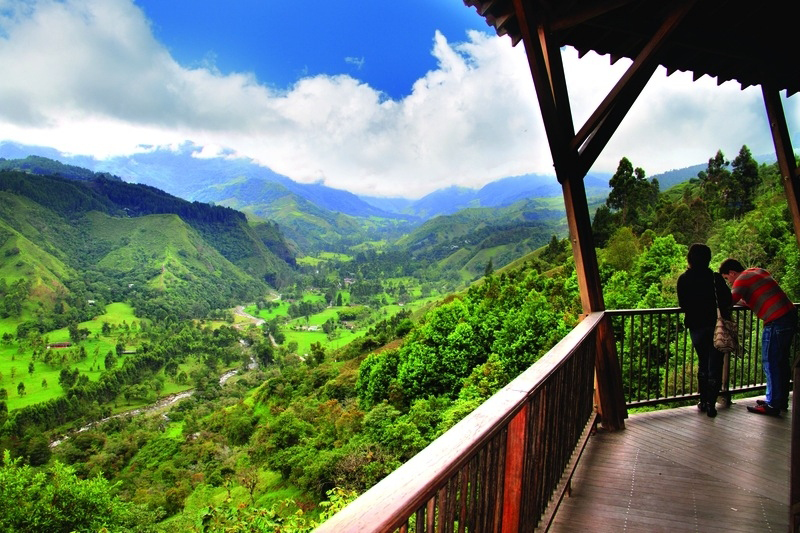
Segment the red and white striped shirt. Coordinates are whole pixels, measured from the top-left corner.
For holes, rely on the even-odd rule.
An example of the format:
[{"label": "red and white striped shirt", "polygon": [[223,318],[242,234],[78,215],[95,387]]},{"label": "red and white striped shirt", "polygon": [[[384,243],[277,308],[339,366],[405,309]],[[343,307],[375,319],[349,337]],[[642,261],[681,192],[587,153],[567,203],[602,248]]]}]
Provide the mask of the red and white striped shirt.
[{"label": "red and white striped shirt", "polygon": [[794,309],[794,305],[767,270],[759,268],[747,268],[733,282],[731,295],[733,302],[741,301],[755,312],[758,317],[765,322],[770,322],[783,316]]}]

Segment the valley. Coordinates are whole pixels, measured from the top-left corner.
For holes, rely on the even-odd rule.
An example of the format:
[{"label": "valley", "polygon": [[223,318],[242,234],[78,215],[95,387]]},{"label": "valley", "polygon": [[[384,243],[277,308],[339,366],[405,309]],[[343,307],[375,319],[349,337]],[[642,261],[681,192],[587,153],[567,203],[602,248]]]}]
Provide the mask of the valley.
[{"label": "valley", "polygon": [[[557,198],[514,198],[506,206],[470,207],[415,220],[382,214],[306,217],[302,202],[293,203],[295,230],[251,212],[181,199],[154,187],[38,159],[0,162],[0,242],[0,448],[6,450],[0,480],[43,473],[85,493],[77,510],[106,494],[121,513],[113,519],[138,531],[223,531],[258,522],[262,531],[303,532],[394,470],[535,361],[580,320],[581,308],[572,256]],[[674,282],[685,266],[686,245],[707,240],[718,255],[737,255],[770,268],[795,295],[800,291],[793,240],[775,193],[780,176],[774,165],[757,167],[746,201],[727,205],[705,191],[702,179],[680,183],[661,193],[655,180],[633,181],[632,202],[623,213],[600,195],[591,203],[608,308],[674,307]],[[744,206],[761,204],[758,219]]]}]

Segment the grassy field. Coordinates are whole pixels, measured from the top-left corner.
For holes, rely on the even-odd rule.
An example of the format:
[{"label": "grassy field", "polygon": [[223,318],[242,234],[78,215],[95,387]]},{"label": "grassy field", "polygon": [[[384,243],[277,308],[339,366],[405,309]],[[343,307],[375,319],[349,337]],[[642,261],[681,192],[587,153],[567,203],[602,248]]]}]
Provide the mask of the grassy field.
[{"label": "grassy field", "polygon": [[[40,360],[36,361],[32,360],[32,350],[23,348],[16,340],[0,345],[0,388],[6,389],[8,397],[7,404],[9,411],[49,400],[60,396],[64,393],[58,381],[61,368],[76,368],[92,380],[97,380],[105,368],[104,363],[106,354],[110,351],[114,353],[118,339],[123,333],[128,334],[132,329],[134,337],[141,322],[135,315],[131,306],[124,303],[113,303],[106,306],[103,313],[91,320],[79,324],[79,328],[88,330],[91,334],[77,346],[66,348],[52,348],[52,357],[58,362],[63,356],[65,363],[46,364]],[[48,343],[70,341],[67,328],[61,328],[47,333],[44,337]],[[15,332],[19,320],[0,320],[0,332]],[[102,335],[103,323],[108,323],[112,332],[107,336]],[[85,350],[86,358],[76,361],[81,346]],[[125,357],[124,355],[117,359],[117,365],[121,364]],[[19,394],[20,383],[24,386],[24,394]],[[128,345],[125,349],[133,349],[136,345]]]},{"label": "grassy field", "polygon": [[[114,352],[119,339],[126,339],[125,350],[136,350],[137,336],[143,321],[136,317],[130,305],[123,303],[113,303],[108,305],[92,320],[79,324],[79,328],[88,330],[90,335],[77,346],[51,349],[51,357],[56,360],[50,364],[32,358],[32,349],[21,347],[16,339],[0,344],[0,387],[6,390],[9,411],[61,396],[64,392],[58,381],[61,368],[77,369],[95,382],[105,370],[105,357],[108,352]],[[357,309],[349,306],[328,307],[313,315],[292,319],[288,318],[289,302],[279,301],[276,308],[258,310],[254,304],[244,310],[249,314],[267,320],[283,316],[282,332],[285,336],[284,347],[296,345],[296,354],[301,355],[310,353],[312,343],[319,343],[328,350],[337,349],[365,335],[371,325],[404,309],[414,311],[438,299],[436,294],[422,299],[419,286],[410,278],[398,278],[385,281],[394,285],[402,283],[406,286],[411,301],[403,306],[387,295],[388,304],[360,318],[351,330],[340,324],[329,337],[321,328],[329,319],[338,324],[340,312]],[[160,397],[187,390],[190,385],[177,383],[165,377]],[[7,333],[15,337],[17,324],[29,318],[24,316],[14,320],[0,320],[0,335]],[[68,328],[49,331],[44,337],[48,343],[70,341]],[[119,398],[113,412],[122,411],[147,404],[144,400],[129,403]],[[324,302],[324,295],[318,291],[306,291],[302,300],[313,302]],[[191,359],[179,369],[189,375],[200,363]],[[103,334],[104,323],[112,328],[108,335]],[[349,293],[342,291],[345,303],[349,300]],[[124,355],[117,359],[117,365],[123,364]],[[78,351],[82,348],[86,356],[81,358]],[[236,321],[245,322],[246,318],[237,316]],[[24,394],[19,394],[20,383],[24,388]]]}]

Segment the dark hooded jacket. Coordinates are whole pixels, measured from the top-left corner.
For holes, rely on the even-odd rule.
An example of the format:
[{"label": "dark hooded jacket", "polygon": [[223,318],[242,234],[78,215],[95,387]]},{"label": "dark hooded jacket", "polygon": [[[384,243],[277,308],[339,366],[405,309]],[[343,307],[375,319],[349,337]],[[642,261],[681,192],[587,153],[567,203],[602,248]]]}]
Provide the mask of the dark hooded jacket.
[{"label": "dark hooded jacket", "polygon": [[[731,292],[725,281],[719,273],[715,273],[708,267],[701,268],[691,267],[679,276],[677,283],[677,292],[679,304],[685,315],[684,325],[690,329],[715,326],[717,315],[716,309],[718,304],[722,314],[726,319],[731,319],[732,307]],[[713,289],[716,288],[716,300]]]}]

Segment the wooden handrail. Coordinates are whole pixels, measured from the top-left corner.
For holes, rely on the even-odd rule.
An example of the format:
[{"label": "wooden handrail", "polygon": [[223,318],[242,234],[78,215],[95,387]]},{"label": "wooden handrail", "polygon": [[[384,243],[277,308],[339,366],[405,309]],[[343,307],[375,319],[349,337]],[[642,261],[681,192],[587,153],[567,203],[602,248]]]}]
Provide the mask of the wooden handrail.
[{"label": "wooden handrail", "polygon": [[[580,350],[589,351],[588,365],[581,362],[583,372],[589,370],[586,393],[590,393],[593,370],[594,346],[593,335],[603,316],[602,311],[590,314],[537,362],[435,441],[316,529],[317,533],[374,532],[390,532],[406,526],[410,517],[427,505],[429,521],[433,515],[434,498],[441,491],[447,492],[448,485],[457,474],[459,479],[479,475],[467,465],[489,445],[495,450],[499,448],[501,460],[512,469],[520,467],[519,459],[506,459],[506,447],[513,448],[508,426],[516,419],[512,434],[525,427],[529,433],[532,417],[545,418],[543,405],[535,413],[528,415],[530,400],[547,386],[549,380]],[[530,444],[547,452],[564,457],[565,466],[571,456],[583,429],[583,419],[575,435],[569,435],[572,442],[569,450],[555,450],[552,442],[542,443],[538,441]],[[472,495],[479,501],[477,505],[483,509],[502,507],[503,494]],[[562,472],[549,472],[543,486],[549,492],[543,497],[545,503],[561,477]],[[588,420],[591,415],[591,394],[587,394],[589,413],[580,413],[578,407],[568,406],[570,416]],[[494,485],[503,493],[504,481],[495,479],[504,475],[506,468],[498,472],[490,472]],[[473,490],[480,482],[464,482],[460,490]],[[555,391],[550,397],[536,401],[548,405],[558,396]],[[508,517],[489,516],[486,520],[498,524]],[[551,456],[546,454],[547,461],[542,457],[533,458],[543,463],[551,461]],[[519,516],[520,509],[505,509]],[[524,464],[526,468],[532,459],[528,458]]]}]

